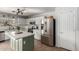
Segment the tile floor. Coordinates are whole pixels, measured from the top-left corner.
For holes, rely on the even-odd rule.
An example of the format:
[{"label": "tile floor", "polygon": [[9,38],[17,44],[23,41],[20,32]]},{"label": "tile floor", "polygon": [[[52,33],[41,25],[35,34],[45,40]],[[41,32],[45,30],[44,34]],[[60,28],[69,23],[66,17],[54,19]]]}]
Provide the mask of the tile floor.
[{"label": "tile floor", "polygon": [[[35,42],[34,47],[34,51],[69,51],[67,50],[62,48],[50,47],[43,44],[39,41],[37,40],[33,41]],[[7,41],[0,42],[0,51],[14,51],[10,48],[10,44],[9,40]]]}]

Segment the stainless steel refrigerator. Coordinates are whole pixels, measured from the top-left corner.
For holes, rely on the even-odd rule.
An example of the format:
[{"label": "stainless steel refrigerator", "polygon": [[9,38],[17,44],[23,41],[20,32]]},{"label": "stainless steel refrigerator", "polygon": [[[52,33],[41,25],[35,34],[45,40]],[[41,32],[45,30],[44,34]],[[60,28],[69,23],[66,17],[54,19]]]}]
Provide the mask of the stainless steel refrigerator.
[{"label": "stainless steel refrigerator", "polygon": [[49,17],[45,17],[45,21],[43,22],[44,26],[43,24],[43,30],[42,28],[43,32],[41,36],[41,41],[42,43],[47,45],[50,46],[55,46],[55,32],[56,34],[55,29],[56,31],[55,27],[55,23],[56,23],[54,18],[52,17],[54,16],[47,16]]}]

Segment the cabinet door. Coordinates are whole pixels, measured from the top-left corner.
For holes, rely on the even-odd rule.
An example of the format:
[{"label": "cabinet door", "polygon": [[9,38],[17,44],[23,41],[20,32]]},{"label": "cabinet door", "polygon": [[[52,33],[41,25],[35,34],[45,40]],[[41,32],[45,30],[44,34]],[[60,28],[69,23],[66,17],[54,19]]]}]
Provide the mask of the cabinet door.
[{"label": "cabinet door", "polygon": [[23,45],[22,43],[23,47],[22,45],[23,51],[32,51],[34,47],[34,36],[32,36],[34,35],[23,38]]},{"label": "cabinet door", "polygon": [[56,40],[59,40],[58,44],[59,42],[60,46],[58,47],[62,47],[70,50],[75,50],[75,8],[60,8],[59,7],[60,11],[58,15],[58,20],[57,18],[58,22],[57,24],[59,28],[58,29],[58,33],[57,34],[59,38]]},{"label": "cabinet door", "polygon": [[45,36],[41,36],[41,42],[45,44],[49,45],[49,38]]},{"label": "cabinet door", "polygon": [[5,36],[5,40],[9,40],[10,39],[6,34]]}]

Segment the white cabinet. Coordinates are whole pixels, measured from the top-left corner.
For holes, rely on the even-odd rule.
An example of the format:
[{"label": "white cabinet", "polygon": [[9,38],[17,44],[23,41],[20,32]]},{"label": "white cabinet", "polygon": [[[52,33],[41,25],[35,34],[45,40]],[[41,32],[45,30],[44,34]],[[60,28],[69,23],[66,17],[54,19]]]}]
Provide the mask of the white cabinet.
[{"label": "white cabinet", "polygon": [[22,46],[23,42],[22,44],[22,39],[15,39],[11,38],[10,40],[11,48],[16,51],[22,51]]},{"label": "white cabinet", "polygon": [[57,30],[56,29],[57,33],[56,37],[57,36],[56,42],[57,42],[56,46],[65,48],[71,50],[75,50],[75,25],[76,21],[75,23],[76,19],[77,21],[76,17],[77,12],[76,14],[77,11],[77,8],[75,7],[64,7],[60,8],[56,8],[56,18],[57,16],[56,20],[57,24],[56,22]]},{"label": "white cabinet", "polygon": [[40,40],[41,38],[41,34],[40,30],[36,30],[38,29],[34,30],[33,29],[34,37],[35,39]]},{"label": "white cabinet", "polygon": [[[29,22],[35,21],[35,23],[38,27],[38,29],[35,29],[33,30],[34,36],[35,39],[40,40],[41,38],[41,25],[43,17],[33,17],[35,18],[30,18],[26,20],[27,24],[31,23]],[[30,28],[30,27],[31,26],[27,27]]]},{"label": "white cabinet", "polygon": [[9,40],[10,39],[7,35],[6,37],[6,32],[5,35],[5,40]]}]

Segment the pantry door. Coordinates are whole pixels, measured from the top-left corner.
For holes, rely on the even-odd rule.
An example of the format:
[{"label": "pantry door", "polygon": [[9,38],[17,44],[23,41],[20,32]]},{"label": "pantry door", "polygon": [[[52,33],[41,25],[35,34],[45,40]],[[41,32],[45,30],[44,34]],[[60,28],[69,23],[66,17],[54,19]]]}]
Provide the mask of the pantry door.
[{"label": "pantry door", "polygon": [[61,44],[58,46],[69,50],[75,50],[75,14],[73,10],[73,8],[69,8],[69,11],[68,8],[66,8],[62,9],[64,8],[59,9],[63,11],[59,12],[58,17],[57,21],[58,19],[58,25],[57,23],[58,27],[58,39],[57,39],[59,44]]}]

